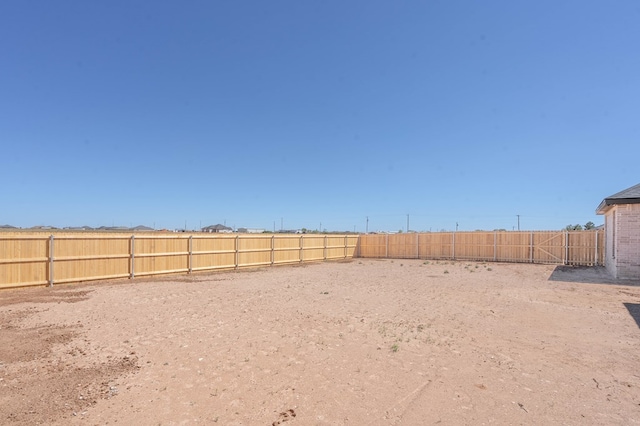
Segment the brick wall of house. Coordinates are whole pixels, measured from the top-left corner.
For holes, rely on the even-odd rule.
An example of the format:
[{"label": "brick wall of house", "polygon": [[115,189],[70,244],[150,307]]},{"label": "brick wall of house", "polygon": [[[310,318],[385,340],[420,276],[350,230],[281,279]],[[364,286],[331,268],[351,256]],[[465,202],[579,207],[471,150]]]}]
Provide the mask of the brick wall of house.
[{"label": "brick wall of house", "polygon": [[[606,252],[607,268],[614,277],[624,279],[640,279],[640,204],[626,204],[614,206],[606,216],[607,254]],[[609,232],[610,228],[614,232]]]}]

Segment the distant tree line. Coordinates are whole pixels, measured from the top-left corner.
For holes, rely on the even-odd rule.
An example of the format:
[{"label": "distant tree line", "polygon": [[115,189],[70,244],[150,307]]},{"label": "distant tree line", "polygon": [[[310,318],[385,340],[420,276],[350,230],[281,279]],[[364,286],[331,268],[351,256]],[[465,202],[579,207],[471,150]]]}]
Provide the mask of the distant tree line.
[{"label": "distant tree line", "polygon": [[578,224],[574,225],[570,224],[565,227],[564,230],[569,231],[591,230],[592,230],[596,228],[595,224],[591,221],[590,221],[583,225]]}]

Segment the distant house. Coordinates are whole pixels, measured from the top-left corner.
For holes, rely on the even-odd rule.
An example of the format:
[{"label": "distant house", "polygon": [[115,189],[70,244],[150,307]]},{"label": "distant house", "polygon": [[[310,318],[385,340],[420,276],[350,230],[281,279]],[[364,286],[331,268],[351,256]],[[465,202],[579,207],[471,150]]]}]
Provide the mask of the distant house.
[{"label": "distant house", "polygon": [[246,233],[255,234],[264,233],[265,231],[264,229],[254,228],[247,228],[239,227],[241,228],[237,228],[237,232],[240,233]]},{"label": "distant house", "polygon": [[202,232],[217,233],[229,233],[233,232],[232,228],[226,226],[221,224],[217,224],[215,225],[211,225],[201,229]]},{"label": "distant house", "polygon": [[290,230],[282,229],[277,231],[278,233],[289,234],[299,234],[303,232],[300,230]]},{"label": "distant house", "polygon": [[17,227],[13,226],[6,224],[8,225],[0,225],[0,229],[17,229]]},{"label": "distant house", "polygon": [[614,278],[627,279],[640,279],[640,183],[604,199],[596,209],[596,213],[605,216],[605,264],[607,269]]}]

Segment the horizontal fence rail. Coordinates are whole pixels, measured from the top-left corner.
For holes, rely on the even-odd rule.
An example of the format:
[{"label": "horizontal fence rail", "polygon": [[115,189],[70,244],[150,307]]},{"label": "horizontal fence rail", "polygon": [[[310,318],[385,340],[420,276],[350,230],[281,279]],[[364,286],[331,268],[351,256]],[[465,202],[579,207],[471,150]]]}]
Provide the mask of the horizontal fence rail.
[{"label": "horizontal fence rail", "polygon": [[357,256],[364,258],[388,258],[450,260],[458,260],[575,265],[604,265],[604,230],[595,231],[559,231],[455,232],[388,234],[366,234],[359,237]]},{"label": "horizontal fence rail", "polygon": [[263,234],[259,235],[238,234],[234,235],[139,234],[59,233],[50,234],[22,232],[2,232],[0,236],[0,288],[49,285],[86,281],[208,271],[351,258],[355,256],[358,240],[358,235]]}]

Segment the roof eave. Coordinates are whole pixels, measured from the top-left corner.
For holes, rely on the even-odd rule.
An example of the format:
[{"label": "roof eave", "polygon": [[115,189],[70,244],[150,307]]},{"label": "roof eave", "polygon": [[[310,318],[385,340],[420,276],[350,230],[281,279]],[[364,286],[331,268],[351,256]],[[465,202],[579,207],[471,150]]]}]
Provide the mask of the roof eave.
[{"label": "roof eave", "polygon": [[602,215],[606,213],[609,209],[609,206],[606,204],[606,200],[603,200],[598,206],[595,211],[597,215]]},{"label": "roof eave", "polygon": [[640,204],[640,198],[605,198],[596,209],[596,214],[600,215],[604,214],[611,209],[613,205],[632,204]]}]

